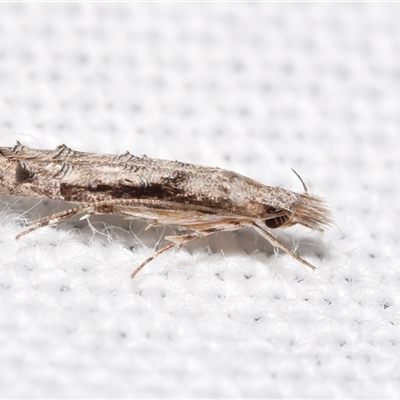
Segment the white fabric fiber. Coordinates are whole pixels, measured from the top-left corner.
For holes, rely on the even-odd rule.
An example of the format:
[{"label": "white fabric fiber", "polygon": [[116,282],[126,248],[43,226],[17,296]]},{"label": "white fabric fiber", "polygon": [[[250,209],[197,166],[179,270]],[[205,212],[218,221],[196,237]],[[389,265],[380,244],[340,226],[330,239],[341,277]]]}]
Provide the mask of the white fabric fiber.
[{"label": "white fabric fiber", "polygon": [[97,216],[80,222],[79,217],[55,227],[46,227],[15,241],[25,222],[69,207],[35,199],[0,197],[0,398],[398,398],[400,393],[400,250],[399,241],[400,111],[400,4],[394,3],[0,3],[0,146],[12,146],[16,140],[35,148],[51,149],[63,143],[76,150],[109,153],[130,153],[227,168],[271,185],[302,192],[301,184],[289,168],[294,168],[308,184],[310,192],[327,199],[334,214],[336,224],[323,234],[298,227],[278,232],[279,238],[318,268],[314,272],[282,252],[276,252],[252,230],[222,233],[167,252],[146,266],[133,281],[129,274],[175,230],[174,226],[146,229],[144,221],[128,221],[112,216]]}]

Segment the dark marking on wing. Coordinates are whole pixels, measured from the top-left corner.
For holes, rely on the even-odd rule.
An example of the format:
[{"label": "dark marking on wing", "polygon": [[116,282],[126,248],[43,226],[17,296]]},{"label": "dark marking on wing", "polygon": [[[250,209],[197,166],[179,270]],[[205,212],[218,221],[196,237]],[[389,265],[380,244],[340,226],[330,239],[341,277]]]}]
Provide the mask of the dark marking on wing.
[{"label": "dark marking on wing", "polygon": [[35,175],[26,163],[21,161],[18,161],[15,172],[15,179],[16,183],[25,183],[32,182],[35,176]]}]

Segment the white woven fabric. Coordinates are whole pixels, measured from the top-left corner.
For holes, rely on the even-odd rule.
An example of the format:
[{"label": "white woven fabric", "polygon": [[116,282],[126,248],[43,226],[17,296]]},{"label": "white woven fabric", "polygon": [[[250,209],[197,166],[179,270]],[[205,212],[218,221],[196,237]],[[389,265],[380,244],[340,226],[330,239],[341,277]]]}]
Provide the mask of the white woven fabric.
[{"label": "white woven fabric", "polygon": [[65,206],[1,197],[0,240],[0,398],[120,397],[265,398],[399,397],[400,389],[400,249],[399,245],[400,49],[399,4],[289,3],[84,3],[57,4],[1,3],[0,8],[0,146],[10,146],[17,140],[34,147],[48,149],[64,143],[77,150],[111,153],[125,152],[223,167],[248,175],[262,182],[302,191],[301,184],[289,169],[296,168],[313,192],[329,200],[338,224],[322,235],[299,227],[279,233],[282,239],[319,268],[313,272],[283,253],[277,254],[252,231],[225,233],[194,243],[181,251],[170,251],[147,266],[133,282],[128,278],[133,269],[150,254],[165,232],[161,229],[144,230],[145,224],[105,216],[43,229],[16,241],[23,219],[46,215]]}]

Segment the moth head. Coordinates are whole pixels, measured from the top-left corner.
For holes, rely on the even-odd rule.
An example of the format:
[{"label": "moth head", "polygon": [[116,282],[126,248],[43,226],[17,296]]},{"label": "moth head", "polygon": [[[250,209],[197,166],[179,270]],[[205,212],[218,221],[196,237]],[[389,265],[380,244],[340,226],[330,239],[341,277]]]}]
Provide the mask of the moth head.
[{"label": "moth head", "polygon": [[264,221],[267,227],[273,229],[283,227],[288,227],[296,224],[300,224],[313,229],[322,231],[332,224],[332,216],[325,203],[321,198],[309,194],[307,186],[298,173],[292,169],[301,182],[305,193],[300,194],[288,191],[287,194],[290,193],[291,201],[285,201],[283,207],[267,207],[267,213],[271,216]]},{"label": "moth head", "polygon": [[331,214],[328,209],[325,202],[321,199],[315,196],[305,193],[301,194],[293,193],[293,201],[290,207],[283,208],[269,207],[266,209],[267,213],[270,217],[265,219],[264,224],[271,229],[289,227],[296,224],[300,224],[315,230],[324,230],[332,224],[332,219]]},{"label": "moth head", "polygon": [[266,219],[264,222],[266,226],[272,229],[294,225],[290,222],[291,218],[290,215],[290,211],[282,209],[278,209],[274,207],[268,207],[267,213],[271,215],[271,217]]}]

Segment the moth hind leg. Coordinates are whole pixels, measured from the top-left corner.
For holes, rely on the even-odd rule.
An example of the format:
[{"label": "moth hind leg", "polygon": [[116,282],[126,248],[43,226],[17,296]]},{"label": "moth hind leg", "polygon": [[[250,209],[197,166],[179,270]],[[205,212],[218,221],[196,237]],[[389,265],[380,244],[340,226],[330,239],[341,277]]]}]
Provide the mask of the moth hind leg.
[{"label": "moth hind leg", "polygon": [[58,213],[52,214],[48,216],[31,221],[26,225],[28,228],[17,235],[16,238],[17,240],[29,233],[41,228],[44,227],[57,224],[60,222],[75,216],[75,215],[82,214],[90,210],[89,215],[93,213],[90,206],[86,205],[81,205],[76,207],[71,208]]}]

